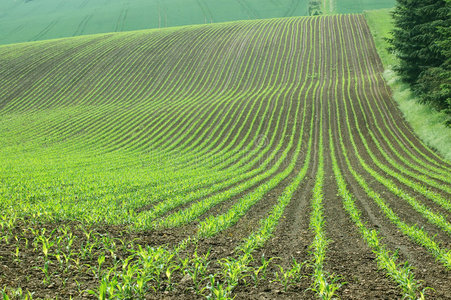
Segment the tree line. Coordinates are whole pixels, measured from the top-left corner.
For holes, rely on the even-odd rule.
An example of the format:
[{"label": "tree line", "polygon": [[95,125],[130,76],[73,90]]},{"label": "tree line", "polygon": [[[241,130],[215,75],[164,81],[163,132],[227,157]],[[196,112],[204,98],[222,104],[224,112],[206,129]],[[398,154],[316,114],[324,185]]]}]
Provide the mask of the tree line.
[{"label": "tree line", "polygon": [[[412,87],[423,103],[428,103],[438,110],[447,112],[451,116],[451,0],[398,0],[392,13],[395,27],[389,40],[391,45],[390,50],[394,51],[400,62],[395,68],[400,77]],[[447,124],[451,125],[451,119]]]}]

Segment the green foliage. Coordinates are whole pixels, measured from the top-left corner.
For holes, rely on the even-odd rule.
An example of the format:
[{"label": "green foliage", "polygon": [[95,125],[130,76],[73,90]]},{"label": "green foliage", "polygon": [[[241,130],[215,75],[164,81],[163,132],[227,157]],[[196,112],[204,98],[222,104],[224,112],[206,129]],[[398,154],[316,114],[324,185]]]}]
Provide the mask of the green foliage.
[{"label": "green foliage", "polygon": [[394,68],[405,82],[409,83],[419,95],[422,101],[428,103],[439,110],[448,110],[451,114],[451,68],[449,48],[451,39],[451,4],[444,0],[399,0],[393,12],[394,25],[393,36],[389,41],[399,60],[399,64]]},{"label": "green foliage", "polygon": [[309,15],[312,16],[322,15],[323,14],[322,7],[322,0],[309,0]]},{"label": "green foliage", "polygon": [[365,16],[372,33],[378,53],[382,61],[385,68],[384,77],[391,88],[393,97],[396,101],[405,118],[415,132],[425,144],[434,149],[449,161],[451,160],[451,129],[445,125],[450,119],[449,114],[437,111],[429,105],[419,103],[419,99],[414,94],[406,83],[403,83],[401,79],[391,69],[399,62],[394,53],[388,51],[389,45],[388,40],[392,37],[391,32],[393,29],[393,22],[389,8],[381,10],[366,11]]},{"label": "green foliage", "polygon": [[390,45],[389,40],[392,37],[391,32],[394,28],[393,21],[391,13],[392,9],[380,9],[376,10],[368,10],[364,12],[365,17],[372,34],[379,56],[383,64],[386,69],[390,69],[394,67],[397,63],[397,59],[395,55],[389,50]]},{"label": "green foliage", "polygon": [[[422,72],[418,79],[417,87],[421,94],[420,95],[423,102],[430,104],[439,110],[443,110],[451,116],[451,59],[449,59],[439,67],[432,67]],[[448,120],[446,124],[451,126],[451,120]],[[451,33],[450,35],[449,34],[451,40]]]},{"label": "green foliage", "polygon": [[[352,167],[342,140],[341,125],[338,123],[341,148],[346,160],[349,169],[355,179],[367,194],[370,197],[374,200],[390,221],[397,225],[398,228],[411,239],[425,248],[438,260],[448,268],[451,268],[451,251],[446,248],[442,248],[435,240],[434,237],[430,237],[428,233],[415,225],[409,225],[403,221],[390,207],[384,200],[382,195],[372,189],[363,176]],[[353,103],[344,102],[344,107],[347,131],[349,134],[353,150],[361,166],[379,182],[385,186],[394,193],[403,198],[418,211],[427,217],[431,223],[435,223],[444,228],[450,229],[450,224],[440,215],[434,215],[428,208],[418,204],[415,199],[411,198],[401,190],[386,176],[382,176],[366,162],[359,152],[355,139],[351,127],[351,120],[354,120],[354,125],[367,153],[376,164],[388,173],[395,173],[390,170],[375,157],[368,145],[365,136],[361,133],[360,125],[356,117],[356,104],[362,111],[361,99],[358,95],[356,101]],[[415,189],[420,190],[423,188],[420,184],[407,180],[398,174],[398,179]],[[450,209],[450,202],[446,199],[439,199],[438,201]],[[349,99],[350,97],[350,85],[348,84],[347,91]],[[349,80],[351,80],[349,70],[347,74]],[[429,196],[434,200],[435,194]],[[355,90],[359,85],[355,85]],[[425,194],[429,192],[424,190]],[[361,84],[366,85],[363,81]],[[364,123],[368,126],[367,122]]]}]

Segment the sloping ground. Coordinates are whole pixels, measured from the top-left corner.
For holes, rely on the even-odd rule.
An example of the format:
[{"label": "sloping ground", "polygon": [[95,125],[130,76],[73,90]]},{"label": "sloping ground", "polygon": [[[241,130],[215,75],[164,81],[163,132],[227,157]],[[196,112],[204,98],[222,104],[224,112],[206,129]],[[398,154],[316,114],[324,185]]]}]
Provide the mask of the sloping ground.
[{"label": "sloping ground", "polygon": [[308,15],[308,0],[166,0],[42,0],[13,0],[0,2],[0,44],[6,44],[91,34],[177,26],[223,22],[238,20],[244,20]]},{"label": "sloping ground", "polygon": [[385,8],[390,8],[395,6],[396,2],[395,0],[381,0],[377,1],[367,0],[325,0],[331,6],[333,11],[337,13],[353,13],[357,12],[361,13],[365,10],[371,10]]},{"label": "sloping ground", "polygon": [[[0,44],[7,44],[109,32],[114,32],[166,27],[245,20],[299,16],[305,16],[309,14],[309,0],[163,0],[68,0],[13,0],[0,2]],[[360,13],[364,10],[393,7],[395,0],[326,0],[325,5],[325,12],[352,13]]]},{"label": "sloping ground", "polygon": [[381,76],[382,67],[363,16],[341,16],[275,19],[101,35],[0,47],[0,207],[2,211],[0,253],[2,258],[0,284],[15,289],[19,287],[41,297],[88,297],[91,293],[109,298],[193,298],[219,294],[241,298],[299,299],[336,294],[345,299],[418,297],[424,288],[427,298],[451,299],[450,204],[451,188],[451,165],[420,143],[402,119]]}]

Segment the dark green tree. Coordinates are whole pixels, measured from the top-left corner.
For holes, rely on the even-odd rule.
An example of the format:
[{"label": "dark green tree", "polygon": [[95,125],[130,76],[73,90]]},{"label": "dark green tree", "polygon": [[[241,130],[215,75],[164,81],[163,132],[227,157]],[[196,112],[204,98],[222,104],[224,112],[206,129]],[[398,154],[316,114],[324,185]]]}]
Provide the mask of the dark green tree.
[{"label": "dark green tree", "polygon": [[399,64],[395,69],[404,81],[410,84],[415,92],[420,96],[423,101],[431,104],[440,110],[451,110],[450,94],[451,90],[450,79],[450,65],[451,21],[450,7],[451,3],[449,0],[398,0],[393,12],[393,16],[395,28],[392,33],[394,37],[389,40],[392,46],[391,50],[395,52],[399,60]]},{"label": "dark green tree", "polygon": [[[418,79],[418,88],[422,95],[424,102],[430,103],[440,110],[446,110],[451,116],[451,10],[448,6],[448,18],[442,25],[438,26],[438,31],[441,35],[440,39],[436,41],[435,45],[434,45],[444,58],[442,62],[439,66],[429,68],[429,69],[421,73]],[[447,5],[451,5],[449,1]]]}]

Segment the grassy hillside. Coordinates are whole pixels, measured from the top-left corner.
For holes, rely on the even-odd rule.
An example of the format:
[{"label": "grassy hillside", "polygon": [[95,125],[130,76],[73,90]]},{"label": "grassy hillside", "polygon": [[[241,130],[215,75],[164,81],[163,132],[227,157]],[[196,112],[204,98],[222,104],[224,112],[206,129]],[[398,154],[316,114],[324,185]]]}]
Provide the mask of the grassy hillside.
[{"label": "grassy hillside", "polygon": [[270,299],[331,299],[335,297],[362,299],[418,299],[424,291],[429,298],[446,299],[451,289],[450,223],[447,216],[451,209],[451,165],[424,145],[409,129],[391,97],[369,29],[363,15],[338,15],[334,16],[283,18],[116,33],[0,46],[0,232],[0,282],[2,298],[34,293],[36,298],[162,299],[191,299],[195,298],[248,299],[257,294]]},{"label": "grassy hillside", "polygon": [[0,2],[0,44],[4,44],[89,34],[175,26],[239,20],[297,16],[308,15],[308,0],[199,0],[70,0],[33,0],[29,1],[19,0],[8,0]]},{"label": "grassy hillside", "polygon": [[334,8],[334,12],[339,13],[349,13],[362,12],[365,10],[372,10],[384,8],[390,8],[394,6],[396,1],[394,0],[325,0],[330,3],[329,5]]},{"label": "grassy hillside", "polygon": [[[251,19],[258,19],[309,15],[308,0],[163,0],[62,0],[6,0],[0,2],[0,44],[5,44],[90,34],[176,26]],[[384,8],[393,6],[394,0],[371,1],[367,0],[324,0],[325,11],[329,12],[350,13],[361,12],[366,9]]]},{"label": "grassy hillside", "polygon": [[392,70],[392,68],[397,62],[396,56],[387,50],[389,43],[384,39],[390,37],[390,32],[393,28],[392,19],[390,15],[390,9],[383,9],[379,10],[366,11],[365,16],[371,29],[377,49],[386,70],[385,77],[393,91],[393,95],[406,119],[419,137],[431,147],[435,149],[451,162],[451,129],[443,124],[450,118],[444,113],[440,113],[426,105],[418,103],[417,100],[407,85],[403,84]]}]

